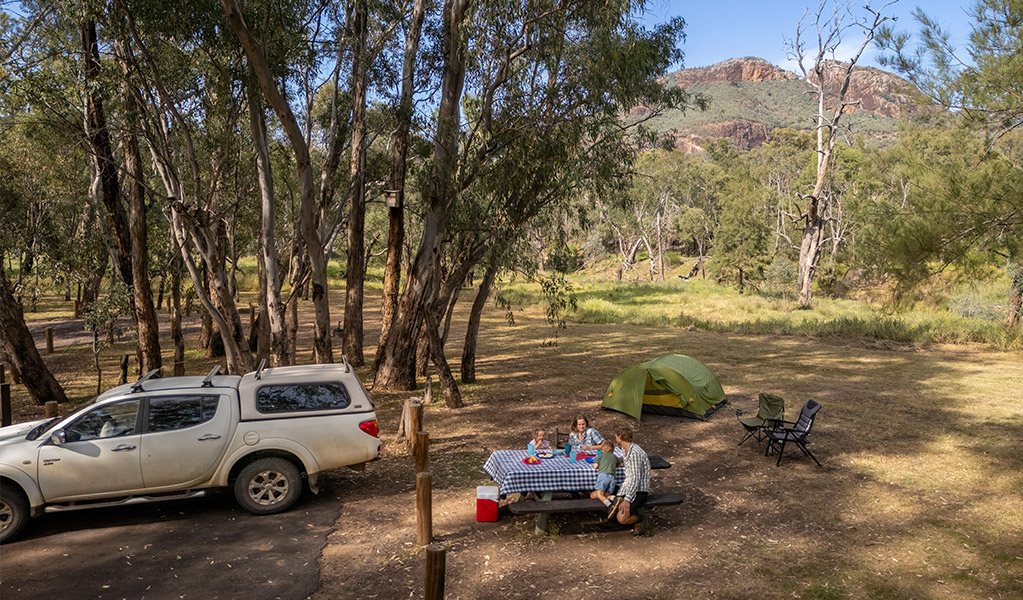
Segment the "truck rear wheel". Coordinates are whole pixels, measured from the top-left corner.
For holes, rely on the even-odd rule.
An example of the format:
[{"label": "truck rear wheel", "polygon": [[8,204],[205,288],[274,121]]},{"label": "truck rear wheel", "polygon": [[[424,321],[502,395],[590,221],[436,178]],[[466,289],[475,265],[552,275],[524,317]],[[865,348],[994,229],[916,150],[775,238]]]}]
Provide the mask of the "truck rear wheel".
[{"label": "truck rear wheel", "polygon": [[29,506],[27,500],[19,490],[13,489],[8,485],[0,489],[0,544],[4,543],[13,538],[25,527],[29,518]]},{"label": "truck rear wheel", "polygon": [[270,457],[257,459],[243,468],[234,483],[235,498],[244,509],[252,513],[262,515],[279,513],[288,510],[300,498],[303,483],[299,471],[292,462],[282,458]]}]

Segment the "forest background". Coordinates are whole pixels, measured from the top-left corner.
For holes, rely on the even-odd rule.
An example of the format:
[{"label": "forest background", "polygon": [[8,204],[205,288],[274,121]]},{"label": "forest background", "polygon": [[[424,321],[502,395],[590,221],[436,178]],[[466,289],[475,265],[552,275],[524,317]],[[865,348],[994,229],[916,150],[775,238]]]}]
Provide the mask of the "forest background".
[{"label": "forest background", "polygon": [[[457,381],[472,383],[481,312],[491,299],[509,312],[525,301],[543,305],[550,328],[543,343],[553,343],[568,320],[645,323],[712,330],[873,338],[901,343],[954,342],[1020,348],[1023,241],[1019,69],[1023,4],[983,0],[972,5],[970,45],[957,55],[940,26],[918,11],[919,34],[910,38],[878,11],[825,3],[802,20],[789,49],[806,70],[799,79],[812,108],[754,148],[708,139],[695,154],[680,150],[678,131],[659,125],[722,105],[713,94],[669,84],[667,68],[681,63],[685,24],[680,18],[647,28],[640,25],[645,3],[409,1],[190,3],[187,9],[147,1],[6,3],[0,19],[0,253],[0,351],[37,402],[68,397],[37,352],[26,323],[54,292],[68,304],[62,316],[85,317],[97,360],[120,315],[129,315],[141,372],[165,366],[157,312],[169,305],[174,372],[186,366],[181,316],[192,309],[201,314],[200,348],[211,357],[222,353],[231,372],[297,361],[299,300],[313,304],[313,361],[368,363],[379,389],[412,389],[432,361],[449,407],[461,404]],[[878,139],[849,128],[858,100],[847,93],[855,62],[830,62],[841,42],[881,43],[888,61],[916,90],[893,135]],[[445,353],[454,306],[469,287],[476,287],[458,368],[449,367]],[[382,329],[375,356],[365,356],[364,309],[366,291],[381,290]],[[255,305],[252,330],[242,327],[242,295]],[[344,295],[341,318],[330,304]],[[788,108],[782,97],[763,102]]]}]

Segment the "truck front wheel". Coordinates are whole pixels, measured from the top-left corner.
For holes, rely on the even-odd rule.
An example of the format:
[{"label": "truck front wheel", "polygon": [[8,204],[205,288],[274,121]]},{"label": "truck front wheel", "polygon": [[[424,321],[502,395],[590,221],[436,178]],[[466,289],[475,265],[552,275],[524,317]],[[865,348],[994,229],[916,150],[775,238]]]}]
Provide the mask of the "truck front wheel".
[{"label": "truck front wheel", "polygon": [[234,491],[237,502],[246,510],[252,513],[262,515],[279,513],[288,510],[300,497],[303,485],[300,473],[293,463],[283,458],[260,458],[245,466],[239,474],[234,484]]},{"label": "truck front wheel", "polygon": [[29,520],[29,506],[27,500],[19,490],[11,489],[11,486],[0,488],[0,544],[4,543],[13,538],[22,530]]}]

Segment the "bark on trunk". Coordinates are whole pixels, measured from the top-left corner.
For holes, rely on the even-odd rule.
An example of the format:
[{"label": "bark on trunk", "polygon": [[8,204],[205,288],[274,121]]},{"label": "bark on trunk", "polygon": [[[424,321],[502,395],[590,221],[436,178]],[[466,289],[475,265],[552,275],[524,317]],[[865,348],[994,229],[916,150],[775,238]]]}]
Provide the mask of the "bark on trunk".
[{"label": "bark on trunk", "polygon": [[185,374],[185,350],[182,326],[181,295],[181,264],[179,259],[174,259],[172,265],[171,302],[170,320],[171,336],[174,348],[174,367],[173,372],[175,376],[181,376]]},{"label": "bark on trunk", "polygon": [[351,75],[352,107],[350,178],[348,194],[349,215],[348,220],[348,251],[346,273],[346,285],[343,339],[343,353],[353,366],[362,366],[365,362],[363,348],[363,305],[365,268],[364,245],[365,211],[366,90],[367,82],[366,44],[368,9],[366,0],[356,0],[353,17],[354,44]]},{"label": "bark on trunk", "polygon": [[118,274],[128,287],[133,285],[131,254],[132,246],[127,217],[120,196],[120,184],[110,136],[107,126],[101,93],[102,86],[98,80],[100,73],[100,62],[95,21],[85,19],[78,25],[83,53],[83,69],[85,88],[85,120],[84,129],[89,145],[92,161],[99,174],[103,201],[108,226],[117,255]]},{"label": "bark on trunk", "polygon": [[0,354],[24,384],[37,405],[42,405],[49,401],[68,403],[67,396],[46,365],[36,348],[35,342],[25,323],[21,305],[14,297],[5,275],[2,265],[0,265]]},{"label": "bark on trunk", "polygon": [[425,327],[431,354],[434,364],[437,369],[438,378],[445,401],[447,407],[453,409],[461,408],[463,404],[460,392],[454,379],[444,353],[438,329],[438,325],[431,312],[427,310]]},{"label": "bark on trunk", "polygon": [[245,51],[265,97],[281,121],[295,156],[300,200],[299,229],[307,250],[311,268],[312,299],[315,310],[314,354],[318,363],[333,363],[330,327],[330,317],[325,256],[318,229],[316,204],[309,148],[291,108],[286,99],[278,88],[262,51],[243,20],[238,4],[235,0],[221,0],[229,26],[234,31]]},{"label": "bark on trunk", "polygon": [[[141,372],[145,373],[162,367],[162,359],[159,341],[159,328],[153,301],[149,272],[148,235],[145,202],[145,188],[142,161],[136,136],[131,123],[122,140],[128,195],[128,217],[134,312]],[[139,111],[128,77],[129,71],[127,50],[122,43],[116,42],[115,48],[124,76],[122,80],[122,100],[125,112],[130,118]]]},{"label": "bark on trunk", "polygon": [[254,82],[250,82],[247,87],[251,131],[255,150],[261,202],[260,239],[260,265],[264,275],[261,287],[261,300],[265,303],[263,311],[267,318],[269,329],[269,363],[271,367],[288,365],[284,307],[281,298],[281,280],[278,265],[275,231],[275,193],[267,141],[265,116],[262,102],[255,88]]},{"label": "bark on trunk", "polygon": [[1018,327],[1023,320],[1023,265],[1018,265],[1013,269],[1014,273],[1010,287],[1008,306],[1007,325],[1010,327]]},{"label": "bark on trunk", "polygon": [[375,385],[383,389],[415,389],[415,380],[409,373],[414,345],[414,333],[420,320],[424,308],[430,305],[430,293],[436,293],[436,282],[440,275],[440,258],[455,192],[453,180],[458,155],[459,107],[464,85],[466,40],[462,30],[463,21],[469,4],[468,0],[445,0],[443,41],[444,60],[441,97],[438,112],[433,165],[428,194],[428,207],[424,221],[422,238],[388,337],[381,346],[382,356],[375,376]]},{"label": "bark on trunk", "polygon": [[475,365],[478,337],[482,313],[490,294],[498,270],[495,262],[491,262],[487,269],[481,282],[472,306],[469,317],[461,362],[460,378],[463,384],[476,382],[476,372]]},{"label": "bark on trunk", "polygon": [[[396,196],[396,206],[389,207],[389,227],[387,245],[387,254],[383,286],[381,345],[388,336],[398,303],[404,235],[404,215],[403,210],[405,191],[409,134],[412,119],[415,63],[425,11],[425,0],[415,0],[409,30],[406,36],[403,66],[401,97],[398,109],[398,124],[391,138],[392,148],[389,188]],[[379,351],[374,360],[377,364],[382,355]]]}]

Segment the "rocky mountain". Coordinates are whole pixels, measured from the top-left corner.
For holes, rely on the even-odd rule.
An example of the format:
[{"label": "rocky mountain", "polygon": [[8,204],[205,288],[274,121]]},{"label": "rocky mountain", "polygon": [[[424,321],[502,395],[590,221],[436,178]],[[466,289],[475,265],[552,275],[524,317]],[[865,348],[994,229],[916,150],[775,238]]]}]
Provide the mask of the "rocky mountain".
[{"label": "rocky mountain", "polygon": [[[708,67],[685,69],[664,76],[663,83],[707,96],[711,102],[708,110],[670,111],[649,120],[647,124],[674,141],[676,147],[691,152],[700,152],[708,141],[720,138],[731,139],[738,148],[748,150],[769,141],[772,130],[781,127],[811,130],[816,107],[808,85],[800,76],[759,58],[748,57],[727,60]],[[922,108],[915,100],[917,94],[911,84],[898,76],[874,68],[856,67],[852,76],[846,100],[858,100],[859,104],[847,108],[843,120],[850,128],[851,135],[862,135],[874,143],[885,144],[894,139],[899,119],[914,117]],[[828,63],[824,83],[835,92],[840,85],[846,64]],[[631,112],[634,117],[646,116],[649,111],[643,106]]]}]

